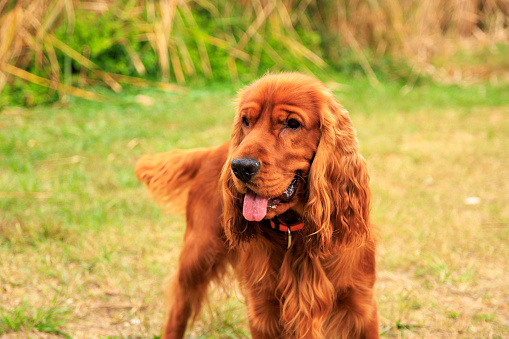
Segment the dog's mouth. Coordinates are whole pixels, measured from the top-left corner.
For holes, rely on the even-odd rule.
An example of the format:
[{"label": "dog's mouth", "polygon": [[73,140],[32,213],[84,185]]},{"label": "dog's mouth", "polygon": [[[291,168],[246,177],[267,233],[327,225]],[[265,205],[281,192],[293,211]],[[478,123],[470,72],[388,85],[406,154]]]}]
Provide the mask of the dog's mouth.
[{"label": "dog's mouth", "polygon": [[264,218],[267,213],[267,209],[274,209],[281,203],[286,203],[291,201],[297,191],[298,185],[299,183],[298,174],[296,174],[291,183],[285,191],[279,196],[275,198],[269,199],[262,197],[258,195],[252,191],[247,192],[244,197],[243,211],[243,215],[246,220],[253,221],[260,221]]}]

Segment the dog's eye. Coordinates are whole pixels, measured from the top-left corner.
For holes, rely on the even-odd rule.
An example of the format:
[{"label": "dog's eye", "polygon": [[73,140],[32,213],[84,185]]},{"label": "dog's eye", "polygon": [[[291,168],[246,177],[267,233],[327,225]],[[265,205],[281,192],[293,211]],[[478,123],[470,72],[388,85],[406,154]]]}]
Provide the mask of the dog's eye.
[{"label": "dog's eye", "polygon": [[295,119],[289,119],[287,122],[287,126],[292,129],[297,129],[301,126],[300,122]]},{"label": "dog's eye", "polygon": [[243,117],[242,119],[242,123],[245,127],[249,127],[249,123],[246,117]]}]

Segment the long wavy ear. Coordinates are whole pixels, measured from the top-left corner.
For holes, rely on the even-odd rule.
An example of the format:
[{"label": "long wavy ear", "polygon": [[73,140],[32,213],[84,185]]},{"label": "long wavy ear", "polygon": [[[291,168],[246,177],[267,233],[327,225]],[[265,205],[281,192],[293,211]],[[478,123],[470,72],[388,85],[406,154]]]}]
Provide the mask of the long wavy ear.
[{"label": "long wavy ear", "polygon": [[329,91],[327,103],[320,109],[321,137],[310,171],[308,180],[309,198],[305,208],[304,217],[312,235],[308,237],[307,245],[310,252],[322,251],[327,252],[332,249],[334,244],[340,244],[344,246],[361,246],[367,239],[371,237],[369,221],[369,208],[371,197],[371,192],[369,186],[369,177],[365,161],[359,152],[355,131],[347,111],[340,105]]},{"label": "long wavy ear", "polygon": [[239,145],[244,137],[244,133],[241,127],[241,116],[237,113],[234,120],[229,149],[228,157],[223,167],[220,180],[221,184],[223,199],[223,223],[226,237],[232,247],[236,246],[242,242],[248,240],[255,235],[256,227],[252,227],[248,221],[242,216],[243,200],[243,196],[236,189],[233,182],[230,164],[232,160],[232,154]]}]

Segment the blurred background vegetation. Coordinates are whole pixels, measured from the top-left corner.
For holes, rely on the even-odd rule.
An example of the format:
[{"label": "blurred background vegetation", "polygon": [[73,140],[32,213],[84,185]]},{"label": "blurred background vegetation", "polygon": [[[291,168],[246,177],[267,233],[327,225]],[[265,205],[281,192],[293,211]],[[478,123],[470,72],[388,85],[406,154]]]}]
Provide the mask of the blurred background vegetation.
[{"label": "blurred background vegetation", "polygon": [[217,0],[106,0],[87,1],[64,0],[0,0],[0,108],[11,104],[28,106],[65,99],[69,94],[90,99],[103,100],[104,86],[118,93],[126,86],[148,86],[171,90],[177,84],[199,85],[213,81],[231,81],[235,87],[268,71],[295,70],[317,74],[340,72],[348,76],[367,76],[374,87],[382,80],[400,81],[412,86],[425,79],[442,82],[467,84],[480,81],[505,82],[509,79],[509,0],[339,0],[247,0],[239,1]]}]

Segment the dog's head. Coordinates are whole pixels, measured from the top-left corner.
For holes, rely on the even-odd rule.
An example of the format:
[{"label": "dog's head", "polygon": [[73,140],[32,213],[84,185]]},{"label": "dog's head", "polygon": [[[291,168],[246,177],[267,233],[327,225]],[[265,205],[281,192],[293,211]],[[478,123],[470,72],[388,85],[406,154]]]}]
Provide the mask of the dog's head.
[{"label": "dog's head", "polygon": [[304,231],[309,235],[307,243],[313,248],[328,249],[335,238],[344,243],[357,243],[369,235],[369,204],[370,200],[369,179],[364,161],[358,151],[358,145],[353,127],[347,111],[343,109],[326,86],[317,79],[299,73],[267,74],[240,92],[234,122],[228,159],[222,172],[225,232],[232,244],[247,240],[255,234],[251,223],[282,215],[290,211],[304,219]]}]

